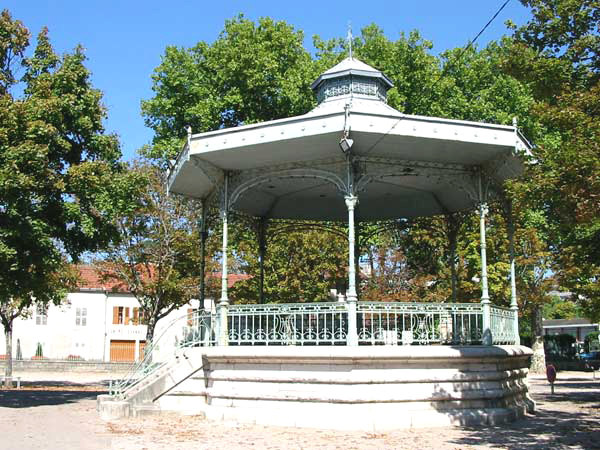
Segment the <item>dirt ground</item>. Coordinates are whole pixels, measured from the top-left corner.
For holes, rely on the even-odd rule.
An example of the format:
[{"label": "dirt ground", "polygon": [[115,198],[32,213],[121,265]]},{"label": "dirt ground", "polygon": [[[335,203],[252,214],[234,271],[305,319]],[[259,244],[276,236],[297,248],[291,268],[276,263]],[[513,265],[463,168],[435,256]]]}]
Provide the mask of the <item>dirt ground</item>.
[{"label": "dirt ground", "polygon": [[100,373],[68,374],[38,373],[21,374],[24,387],[20,390],[0,390],[0,448],[8,450],[31,449],[86,449],[142,450],[209,449],[213,450],[248,449],[407,449],[411,450],[436,449],[600,449],[600,375],[594,380],[592,373],[574,372],[559,372],[554,395],[551,395],[549,386],[543,377],[530,377],[532,396],[537,403],[536,413],[514,423],[501,427],[475,428],[434,428],[396,431],[383,433],[343,432],[209,422],[199,417],[189,416],[165,415],[114,422],[103,422],[97,417],[95,396],[104,390],[110,377]]}]

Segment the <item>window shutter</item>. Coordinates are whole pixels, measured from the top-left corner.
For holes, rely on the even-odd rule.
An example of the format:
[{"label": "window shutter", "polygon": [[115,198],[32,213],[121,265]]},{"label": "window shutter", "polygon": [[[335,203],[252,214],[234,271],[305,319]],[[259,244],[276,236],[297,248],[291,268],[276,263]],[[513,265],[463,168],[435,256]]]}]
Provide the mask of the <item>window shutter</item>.
[{"label": "window shutter", "polygon": [[133,310],[133,323],[134,325],[138,325],[139,321],[139,309],[138,307],[134,307]]},{"label": "window shutter", "polygon": [[119,307],[115,306],[114,308],[113,306],[113,324],[119,324]]},{"label": "window shutter", "polygon": [[129,325],[129,307],[125,307],[124,310],[124,323],[125,325]]}]

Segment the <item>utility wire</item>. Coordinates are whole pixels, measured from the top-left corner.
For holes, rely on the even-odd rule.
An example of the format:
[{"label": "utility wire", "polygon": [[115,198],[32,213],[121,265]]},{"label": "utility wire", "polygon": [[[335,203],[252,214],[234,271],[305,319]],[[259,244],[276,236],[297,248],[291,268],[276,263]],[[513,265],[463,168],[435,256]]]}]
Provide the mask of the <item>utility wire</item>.
[{"label": "utility wire", "polygon": [[[512,0],[506,0],[488,22],[483,27],[472,40],[470,40],[466,46],[462,50],[452,64],[448,63],[444,67],[437,78],[428,90],[428,93],[433,92],[433,88],[438,84],[446,73],[448,68],[459,62],[466,52],[474,45],[477,40],[491,24],[508,4]],[[406,117],[404,115],[398,119],[387,132],[378,139],[365,153],[366,154],[370,153],[384,138],[390,134],[393,129]],[[416,100],[420,100],[418,96]]]}]

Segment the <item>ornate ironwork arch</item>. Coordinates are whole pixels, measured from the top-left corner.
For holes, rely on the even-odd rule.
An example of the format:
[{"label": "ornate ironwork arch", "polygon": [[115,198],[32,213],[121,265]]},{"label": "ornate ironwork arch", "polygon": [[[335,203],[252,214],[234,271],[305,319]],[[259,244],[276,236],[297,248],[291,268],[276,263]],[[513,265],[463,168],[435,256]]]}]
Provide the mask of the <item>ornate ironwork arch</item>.
[{"label": "ornate ironwork arch", "polygon": [[314,178],[326,181],[334,185],[339,190],[342,195],[346,195],[348,188],[340,176],[334,173],[325,170],[304,168],[302,169],[290,169],[281,171],[273,172],[248,179],[242,182],[233,189],[230,198],[230,205],[234,205],[237,201],[244,193],[257,186],[268,182],[274,179],[293,178]]}]

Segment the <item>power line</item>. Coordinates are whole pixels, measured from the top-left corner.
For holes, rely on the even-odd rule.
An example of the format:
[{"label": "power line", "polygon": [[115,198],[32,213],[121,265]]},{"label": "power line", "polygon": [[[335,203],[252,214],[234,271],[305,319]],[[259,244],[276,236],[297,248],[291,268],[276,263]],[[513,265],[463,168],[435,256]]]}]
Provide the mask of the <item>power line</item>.
[{"label": "power line", "polygon": [[[477,34],[462,50],[454,61],[455,65],[463,56],[474,44],[507,5],[512,0],[506,0],[490,19]],[[366,152],[367,155],[404,119],[405,115],[396,121],[389,130],[376,141]],[[449,63],[444,66],[444,67],[435,81],[428,90],[428,92],[433,92],[433,89],[445,74],[448,68],[454,65]],[[418,96],[416,100],[419,100]]]}]

